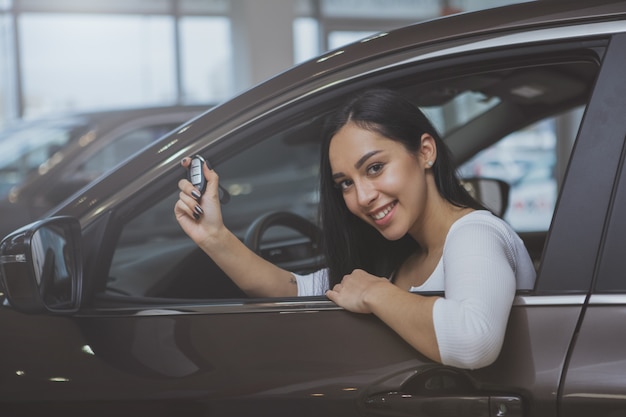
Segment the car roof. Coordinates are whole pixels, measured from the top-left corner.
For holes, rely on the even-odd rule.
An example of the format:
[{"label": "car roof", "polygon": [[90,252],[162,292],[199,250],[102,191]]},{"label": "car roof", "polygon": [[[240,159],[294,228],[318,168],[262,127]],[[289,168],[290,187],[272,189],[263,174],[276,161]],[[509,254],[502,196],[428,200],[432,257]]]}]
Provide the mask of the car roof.
[{"label": "car roof", "polygon": [[[615,19],[626,14],[626,0],[594,0],[593,5],[587,0],[573,0],[571,1],[536,1],[441,17],[371,36],[328,52],[282,73],[255,87],[255,95],[270,97],[292,91],[314,78],[352,66],[361,61],[371,61],[389,54],[448,41],[462,45],[468,37],[475,36],[495,37],[504,32],[508,33],[530,29],[549,28],[561,25],[574,25]],[[236,98],[226,103],[242,105]]]}]

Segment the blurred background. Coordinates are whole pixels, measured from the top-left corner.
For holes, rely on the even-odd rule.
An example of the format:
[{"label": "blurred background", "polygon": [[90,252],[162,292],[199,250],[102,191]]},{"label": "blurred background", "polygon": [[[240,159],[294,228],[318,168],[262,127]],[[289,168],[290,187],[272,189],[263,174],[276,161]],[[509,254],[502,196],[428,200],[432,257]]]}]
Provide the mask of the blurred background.
[{"label": "blurred background", "polygon": [[41,117],[53,113],[161,105],[218,103],[251,86],[302,61],[370,34],[449,14],[482,9],[520,2],[503,0],[0,0],[0,128],[17,119]]}]

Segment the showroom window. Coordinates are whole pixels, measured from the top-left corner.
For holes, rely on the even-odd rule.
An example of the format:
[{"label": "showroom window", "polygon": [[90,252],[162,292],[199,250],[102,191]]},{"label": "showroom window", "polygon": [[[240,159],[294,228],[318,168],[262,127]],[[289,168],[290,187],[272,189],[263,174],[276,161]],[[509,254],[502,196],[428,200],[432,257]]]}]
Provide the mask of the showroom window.
[{"label": "showroom window", "polygon": [[294,64],[297,64],[313,58],[317,56],[321,53],[319,41],[319,25],[315,19],[306,17],[302,17],[294,19],[293,31],[294,35]]},{"label": "showroom window", "polygon": [[20,18],[20,29],[24,100],[24,115],[28,117],[56,111],[65,111],[161,104],[174,102],[175,96],[174,53],[172,38],[173,23],[170,17],[160,16],[107,15],[24,14]]},{"label": "showroom window", "polygon": [[[13,92],[11,88],[11,75],[14,70],[11,59],[0,59],[0,129],[6,124],[7,119],[11,112]],[[5,6],[0,0],[0,56],[5,57],[10,56],[12,48],[11,23],[11,19],[9,14],[2,11]]]},{"label": "showroom window", "polygon": [[183,102],[191,104],[213,103],[224,100],[230,96],[233,90],[232,67],[230,28],[230,20],[225,17],[185,16],[180,18],[181,46],[181,63],[183,86]]}]

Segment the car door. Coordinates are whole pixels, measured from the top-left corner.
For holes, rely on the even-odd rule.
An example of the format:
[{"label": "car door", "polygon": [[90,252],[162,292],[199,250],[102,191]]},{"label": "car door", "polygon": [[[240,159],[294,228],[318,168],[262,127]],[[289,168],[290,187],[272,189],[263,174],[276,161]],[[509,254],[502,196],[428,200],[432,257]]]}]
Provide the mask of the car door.
[{"label": "car door", "polygon": [[[176,179],[185,174],[178,168],[167,169],[151,186],[115,197],[116,202],[100,208],[83,232],[86,257],[84,307],[74,317],[26,317],[10,310],[0,316],[3,327],[13,334],[14,344],[1,347],[2,356],[20,360],[0,365],[7,378],[2,387],[2,403],[10,413],[63,412],[67,415],[113,415],[382,415],[557,415],[563,373],[591,282],[623,140],[607,135],[597,147],[596,119],[609,110],[618,112],[607,99],[612,91],[612,74],[623,50],[621,37],[604,36],[587,40],[541,42],[459,54],[372,75],[372,70],[328,92],[281,108],[246,124],[219,142],[201,135],[196,138],[203,155],[211,160],[234,199],[223,208],[226,223],[243,238],[252,220],[274,208],[296,212],[314,222],[316,137],[320,117],[356,88],[384,84],[420,94],[423,79],[436,86],[439,81],[462,79],[470,67],[478,74],[494,75],[526,68],[561,68],[561,63],[584,61],[593,67],[587,108],[540,263],[536,289],[517,295],[501,355],[494,364],[479,370],[460,370],[431,362],[413,349],[375,317],[346,312],[322,297],[279,299],[247,299],[181,232],[171,214],[176,197]],[[290,230],[280,229],[266,233],[262,254],[277,263],[302,270],[320,267],[315,245]],[[476,152],[477,143],[455,145],[460,160]],[[504,125],[492,131],[493,140],[523,126]],[[446,137],[453,146],[459,130],[468,138],[470,131],[450,129]],[[561,110],[547,106],[547,113]]]}]

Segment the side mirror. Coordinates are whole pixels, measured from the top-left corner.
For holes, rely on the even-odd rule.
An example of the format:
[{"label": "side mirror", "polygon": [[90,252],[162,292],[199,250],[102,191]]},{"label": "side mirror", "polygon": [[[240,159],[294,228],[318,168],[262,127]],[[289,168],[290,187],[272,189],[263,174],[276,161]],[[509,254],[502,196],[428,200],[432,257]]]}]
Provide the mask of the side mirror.
[{"label": "side mirror", "polygon": [[44,313],[67,314],[77,312],[80,306],[82,282],[81,228],[77,218],[63,216],[50,218],[35,222],[20,229],[7,236],[0,244],[0,279],[10,306],[23,313]]},{"label": "side mirror", "polygon": [[471,177],[461,179],[461,184],[471,196],[493,212],[496,215],[502,218],[508,208],[510,187],[508,183],[500,179],[488,178]]}]

